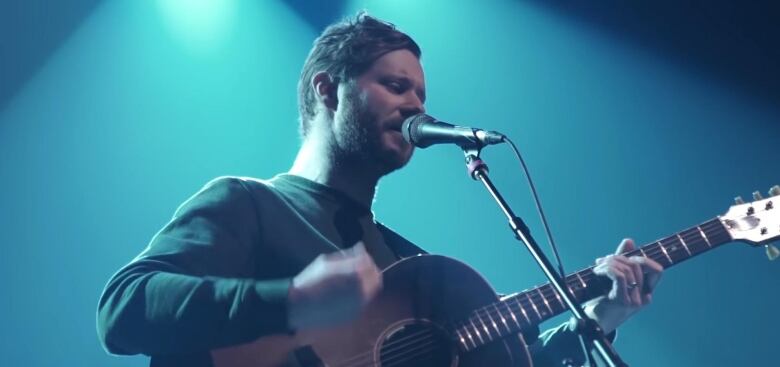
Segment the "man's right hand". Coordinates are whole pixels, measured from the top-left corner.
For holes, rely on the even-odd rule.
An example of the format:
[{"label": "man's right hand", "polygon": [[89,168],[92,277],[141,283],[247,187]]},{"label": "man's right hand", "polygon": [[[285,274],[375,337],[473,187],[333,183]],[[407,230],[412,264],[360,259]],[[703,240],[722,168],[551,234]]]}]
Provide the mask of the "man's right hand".
[{"label": "man's right hand", "polygon": [[356,318],[365,306],[382,289],[382,275],[362,243],[360,242],[352,248],[337,252],[320,255],[293,279],[288,296],[288,325],[293,330],[333,326],[345,323]]}]

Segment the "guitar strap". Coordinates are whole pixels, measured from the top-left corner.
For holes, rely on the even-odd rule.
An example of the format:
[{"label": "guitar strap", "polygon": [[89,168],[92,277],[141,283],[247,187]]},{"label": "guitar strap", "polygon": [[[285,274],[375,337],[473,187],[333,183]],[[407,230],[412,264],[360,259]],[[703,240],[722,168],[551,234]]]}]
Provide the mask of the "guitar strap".
[{"label": "guitar strap", "polygon": [[405,258],[422,254],[427,254],[427,252],[401,236],[380,222],[375,222],[387,245],[395,255],[398,260]]}]

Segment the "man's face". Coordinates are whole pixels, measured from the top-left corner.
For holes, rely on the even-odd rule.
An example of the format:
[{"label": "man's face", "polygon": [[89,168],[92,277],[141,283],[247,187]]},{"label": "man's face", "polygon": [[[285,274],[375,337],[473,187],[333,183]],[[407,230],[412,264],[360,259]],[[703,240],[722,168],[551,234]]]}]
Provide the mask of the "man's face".
[{"label": "man's face", "polygon": [[424,112],[425,90],[423,71],[420,62],[414,54],[407,50],[397,50],[388,53],[377,59],[368,70],[351,82],[340,84],[338,91],[339,104],[334,117],[334,135],[339,150],[346,155],[341,158],[355,159],[363,163],[376,166],[381,174],[385,174],[404,166],[412,156],[413,146],[404,140],[400,128],[406,118],[415,114]]}]

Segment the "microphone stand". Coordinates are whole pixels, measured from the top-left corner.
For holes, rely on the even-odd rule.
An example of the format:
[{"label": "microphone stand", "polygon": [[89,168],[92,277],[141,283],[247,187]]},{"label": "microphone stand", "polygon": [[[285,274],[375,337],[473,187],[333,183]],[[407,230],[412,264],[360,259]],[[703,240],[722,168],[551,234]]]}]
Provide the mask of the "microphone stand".
[{"label": "microphone stand", "polygon": [[[576,330],[584,340],[587,347],[592,346],[609,367],[629,367],[626,363],[622,361],[596,321],[588,317],[584,312],[581,306],[570,292],[568,287],[564,287],[564,281],[541,250],[531,235],[529,230],[520,217],[516,216],[493,184],[488,175],[488,167],[479,157],[481,146],[476,148],[470,147],[463,147],[466,158],[466,163],[469,174],[473,179],[481,181],[509,220],[509,224],[517,239],[523,242],[558,294],[574,316],[577,321],[577,326]],[[585,353],[591,353],[587,349]]]}]

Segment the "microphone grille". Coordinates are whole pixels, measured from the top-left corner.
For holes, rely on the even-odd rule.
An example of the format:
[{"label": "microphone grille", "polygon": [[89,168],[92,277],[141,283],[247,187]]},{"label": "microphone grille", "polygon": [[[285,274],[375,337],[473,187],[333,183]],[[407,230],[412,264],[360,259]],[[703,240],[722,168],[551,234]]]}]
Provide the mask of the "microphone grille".
[{"label": "microphone grille", "polygon": [[419,142],[419,129],[421,124],[427,123],[431,123],[437,121],[432,117],[424,113],[420,113],[407,118],[402,125],[402,133],[405,140],[411,144],[416,145],[416,142]]}]

